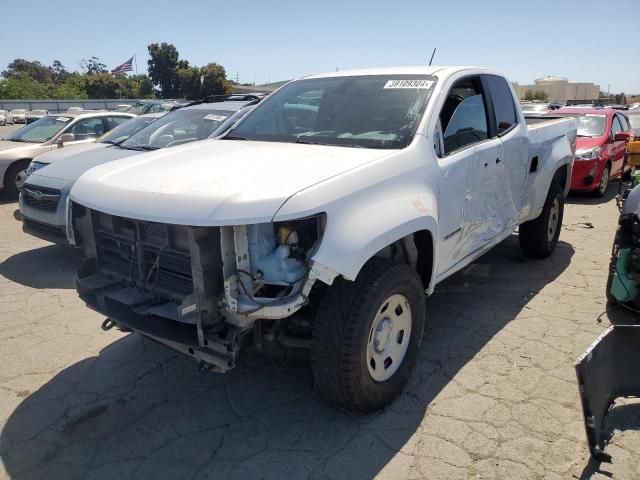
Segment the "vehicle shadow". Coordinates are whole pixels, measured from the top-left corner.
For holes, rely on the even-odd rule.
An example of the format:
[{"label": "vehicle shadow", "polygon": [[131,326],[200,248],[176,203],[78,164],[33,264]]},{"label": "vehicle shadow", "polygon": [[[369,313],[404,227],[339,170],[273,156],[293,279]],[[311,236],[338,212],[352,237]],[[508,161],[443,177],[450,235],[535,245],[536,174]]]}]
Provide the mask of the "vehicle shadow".
[{"label": "vehicle shadow", "polygon": [[75,289],[74,276],[81,262],[81,251],[70,247],[52,244],[47,246],[21,252],[8,258],[0,264],[0,275],[11,281],[33,288],[42,289],[50,288],[57,289]]},{"label": "vehicle shadow", "polygon": [[[618,193],[619,185],[619,181],[616,180],[611,182],[608,189],[602,197],[595,197],[591,192],[571,192],[567,199],[567,203],[571,204],[588,205],[596,205],[605,204],[611,201]],[[630,187],[630,184],[623,182],[622,187],[622,191]]]},{"label": "vehicle shadow", "polygon": [[5,190],[0,190],[0,205],[4,205],[12,203],[16,203],[17,205],[17,200],[9,197],[9,196]]},{"label": "vehicle shadow", "polygon": [[138,478],[249,479],[372,478],[394,460],[420,427],[430,403],[465,365],[526,306],[532,297],[567,268],[575,250],[562,241],[551,259],[526,262],[519,250],[517,236],[513,235],[464,270],[442,283],[427,301],[428,322],[424,342],[413,374],[403,394],[389,407],[373,415],[359,416],[336,410],[323,402],[314,389],[310,369],[305,365],[291,365],[247,351],[237,367],[226,375],[198,373],[195,363],[137,335],[127,335],[101,350],[99,354],[67,367],[35,392],[21,392],[26,398],[11,413],[0,435],[0,456],[9,476],[15,480],[43,478],[87,479]]},{"label": "vehicle shadow", "polygon": [[[632,404],[614,405],[605,418],[603,430],[605,442],[605,446],[610,443],[616,431],[622,432],[630,430],[636,431],[640,430],[640,403],[630,403]],[[607,471],[606,463],[603,467],[602,462],[590,458],[588,462],[580,476],[580,480],[588,480],[597,475],[601,475],[607,477],[613,477],[612,473]]]}]

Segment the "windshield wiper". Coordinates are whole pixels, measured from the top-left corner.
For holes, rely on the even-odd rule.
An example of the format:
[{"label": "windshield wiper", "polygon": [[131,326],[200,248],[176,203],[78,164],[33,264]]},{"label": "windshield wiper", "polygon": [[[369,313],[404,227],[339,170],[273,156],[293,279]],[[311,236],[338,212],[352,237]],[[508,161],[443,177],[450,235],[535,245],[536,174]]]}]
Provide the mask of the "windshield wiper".
[{"label": "windshield wiper", "polygon": [[161,147],[157,147],[146,145],[140,145],[128,146],[118,145],[119,147],[131,150],[140,151],[151,151],[159,149]]},{"label": "windshield wiper", "polygon": [[220,138],[223,140],[247,140],[247,138],[240,136],[239,136],[228,135]]}]

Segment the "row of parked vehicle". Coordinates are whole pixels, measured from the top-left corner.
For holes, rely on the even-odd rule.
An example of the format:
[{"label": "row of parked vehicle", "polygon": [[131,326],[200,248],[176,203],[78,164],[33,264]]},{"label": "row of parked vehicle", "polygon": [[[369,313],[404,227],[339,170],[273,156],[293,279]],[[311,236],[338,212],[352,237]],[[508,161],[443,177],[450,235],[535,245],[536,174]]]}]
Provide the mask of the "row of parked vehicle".
[{"label": "row of parked vehicle", "polygon": [[90,112],[49,115],[13,133],[1,146],[0,158],[7,191],[19,197],[24,229],[31,234],[80,247],[84,260],[76,278],[77,290],[87,305],[108,316],[102,327],[135,331],[181,352],[213,371],[225,372],[234,367],[240,352],[250,344],[270,353],[310,352],[313,372],[320,391],[332,404],[367,413],[390,403],[402,389],[418,356],[425,322],[424,295],[519,228],[520,245],[528,257],[548,257],[557,245],[576,144],[576,119],[562,117],[525,119],[509,82],[499,73],[471,67],[412,67],[329,73],[292,81],[264,99],[248,97],[213,98],[154,117],[123,112]]},{"label": "row of parked vehicle", "polygon": [[518,227],[521,248],[528,257],[543,258],[552,254],[560,236],[565,198],[571,188],[603,194],[610,179],[625,174],[624,145],[633,136],[628,115],[618,110],[561,108],[546,114],[524,115],[509,82],[498,73],[472,67],[416,67],[328,73],[292,81],[264,99],[252,96],[213,97],[166,113],[90,112],[49,115],[17,131],[0,145],[6,190],[19,198],[25,232],[82,249],[84,260],[76,280],[78,292],[87,305],[108,317],[102,327],[134,331],[188,355],[213,371],[225,372],[234,367],[239,353],[250,344],[271,353],[310,352],[314,377],[322,394],[335,405],[366,413],[390,403],[405,385],[420,349],[425,321],[424,294],[506,238]]}]

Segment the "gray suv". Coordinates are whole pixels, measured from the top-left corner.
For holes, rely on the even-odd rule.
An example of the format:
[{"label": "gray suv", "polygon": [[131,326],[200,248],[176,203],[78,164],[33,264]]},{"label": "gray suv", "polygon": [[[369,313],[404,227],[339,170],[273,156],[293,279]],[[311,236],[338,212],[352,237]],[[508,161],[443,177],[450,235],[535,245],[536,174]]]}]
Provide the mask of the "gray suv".
[{"label": "gray suv", "polygon": [[42,167],[29,176],[20,195],[20,210],[23,220],[23,230],[27,233],[52,242],[66,244],[66,211],[68,195],[75,181],[86,171],[96,166],[145,152],[179,145],[222,135],[252,108],[246,100],[232,100],[199,104],[182,108],[166,114],[119,143],[90,151],[81,151],[62,160]]}]

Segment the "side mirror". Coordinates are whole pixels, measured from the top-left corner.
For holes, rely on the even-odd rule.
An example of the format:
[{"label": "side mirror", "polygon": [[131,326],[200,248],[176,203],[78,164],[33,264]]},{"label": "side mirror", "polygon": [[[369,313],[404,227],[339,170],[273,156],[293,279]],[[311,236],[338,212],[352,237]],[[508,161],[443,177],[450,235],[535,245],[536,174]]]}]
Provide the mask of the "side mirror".
[{"label": "side mirror", "polygon": [[617,132],[614,137],[614,141],[622,141],[629,142],[631,138],[631,134],[629,132],[623,131],[621,132]]},{"label": "side mirror", "polygon": [[72,133],[63,133],[59,138],[57,142],[59,146],[63,146],[64,143],[71,142],[75,140],[75,135]]}]

